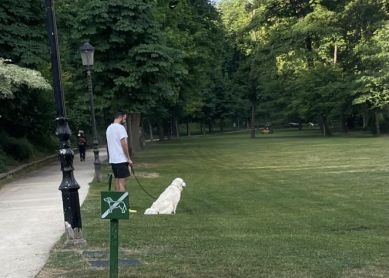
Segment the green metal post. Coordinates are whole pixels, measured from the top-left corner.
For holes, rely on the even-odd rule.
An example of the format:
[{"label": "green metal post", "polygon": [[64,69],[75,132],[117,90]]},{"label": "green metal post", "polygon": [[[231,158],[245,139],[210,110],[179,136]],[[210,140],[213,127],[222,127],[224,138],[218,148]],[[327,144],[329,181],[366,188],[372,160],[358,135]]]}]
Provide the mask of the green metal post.
[{"label": "green metal post", "polygon": [[109,278],[118,278],[118,237],[119,223],[118,219],[111,219],[110,222],[110,274]]}]

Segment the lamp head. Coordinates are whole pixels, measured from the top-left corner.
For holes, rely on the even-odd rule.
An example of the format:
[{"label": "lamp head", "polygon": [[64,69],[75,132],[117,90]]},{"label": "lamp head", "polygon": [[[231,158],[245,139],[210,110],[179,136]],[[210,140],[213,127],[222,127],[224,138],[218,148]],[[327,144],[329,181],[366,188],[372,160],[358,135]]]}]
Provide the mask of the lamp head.
[{"label": "lamp head", "polygon": [[80,48],[80,52],[82,60],[82,64],[86,67],[92,67],[94,63],[94,48],[89,42],[85,42]]}]

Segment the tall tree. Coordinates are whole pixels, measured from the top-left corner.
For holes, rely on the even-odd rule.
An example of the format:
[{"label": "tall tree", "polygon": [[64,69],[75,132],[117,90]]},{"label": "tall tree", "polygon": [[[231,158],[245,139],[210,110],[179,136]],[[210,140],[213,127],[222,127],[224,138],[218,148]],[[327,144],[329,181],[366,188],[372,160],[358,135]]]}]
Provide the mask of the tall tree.
[{"label": "tall tree", "polygon": [[15,1],[5,0],[0,2],[0,57],[6,59],[1,61],[1,82],[3,93],[7,91],[8,98],[0,100],[0,125],[3,130],[10,135],[16,137],[26,137],[33,139],[37,142],[42,142],[43,138],[47,138],[53,133],[54,127],[54,105],[52,100],[52,96],[47,93],[48,85],[37,70],[41,72],[47,77],[49,70],[48,60],[49,56],[48,48],[47,33],[45,26],[45,14],[42,1],[38,0],[24,1]]},{"label": "tall tree", "polygon": [[375,132],[380,135],[379,114],[389,103],[389,48],[388,44],[389,36],[389,26],[386,22],[382,27],[375,31],[371,38],[357,45],[356,50],[360,57],[362,63],[360,67],[361,71],[359,72],[357,81],[358,87],[355,91],[356,97],[353,103],[356,105],[365,105],[375,114]]},{"label": "tall tree", "polygon": [[216,115],[207,114],[209,110],[207,104],[214,106],[207,101],[214,99],[215,90],[210,88],[215,88],[215,83],[220,83],[223,78],[221,77],[225,42],[222,26],[218,12],[212,4],[205,0],[188,1],[188,0],[180,1],[174,10],[166,9],[168,1],[160,0],[157,13],[157,17],[160,23],[162,33],[163,43],[181,53],[183,58],[177,62],[184,74],[175,75],[174,81],[175,85],[174,97],[158,103],[163,103],[167,105],[165,116],[169,118],[174,118],[176,122],[180,118],[187,121],[198,120],[204,121],[213,120]]},{"label": "tall tree", "polygon": [[0,57],[7,59],[11,59],[12,63],[22,66],[42,70],[47,64],[47,35],[45,27],[45,21],[43,5],[43,1],[39,0],[23,1],[2,0],[0,3],[0,25],[1,29],[0,36]]}]

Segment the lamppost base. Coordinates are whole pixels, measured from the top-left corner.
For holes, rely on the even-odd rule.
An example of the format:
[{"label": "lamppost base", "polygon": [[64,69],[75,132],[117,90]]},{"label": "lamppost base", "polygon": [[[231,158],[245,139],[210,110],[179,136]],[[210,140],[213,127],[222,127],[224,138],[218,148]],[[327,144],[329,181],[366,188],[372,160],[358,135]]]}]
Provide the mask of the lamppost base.
[{"label": "lamppost base", "polygon": [[64,244],[64,248],[67,248],[72,249],[70,248],[82,249],[86,247],[87,243],[85,239],[83,238],[82,234],[82,230],[79,228],[75,228],[73,229],[66,221],[65,223],[65,230],[67,238],[67,239]]},{"label": "lamppost base", "polygon": [[95,181],[100,182],[102,181],[101,166],[101,164],[99,160],[98,162],[94,162],[95,173],[94,176]]},{"label": "lamppost base", "polygon": [[97,139],[94,139],[94,150],[93,148],[94,156],[94,167],[95,171],[94,178],[95,181],[100,182],[102,181],[101,167],[101,163],[99,158],[99,154],[98,143]]},{"label": "lamppost base", "polygon": [[63,246],[63,248],[68,249],[82,249],[86,248],[87,244],[86,240],[84,239],[71,239],[66,240]]},{"label": "lamppost base", "polygon": [[100,182],[102,181],[102,176],[100,175],[102,174],[98,175],[94,177],[95,181]]}]

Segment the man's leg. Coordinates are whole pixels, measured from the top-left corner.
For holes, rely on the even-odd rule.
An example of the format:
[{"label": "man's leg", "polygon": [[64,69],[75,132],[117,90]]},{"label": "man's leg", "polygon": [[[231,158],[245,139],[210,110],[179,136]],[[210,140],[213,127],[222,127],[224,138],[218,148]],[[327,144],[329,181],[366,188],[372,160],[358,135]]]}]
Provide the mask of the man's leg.
[{"label": "man's leg", "polygon": [[119,192],[125,192],[126,190],[127,177],[130,175],[128,165],[128,163],[121,163],[119,164],[112,164],[112,168],[114,173],[116,186],[116,191]]},{"label": "man's leg", "polygon": [[115,190],[118,191],[119,191],[120,186],[119,181],[119,179],[117,178],[115,178]]},{"label": "man's leg", "polygon": [[116,181],[116,191],[119,192],[125,192],[126,190],[126,186],[127,178],[117,178]]}]

